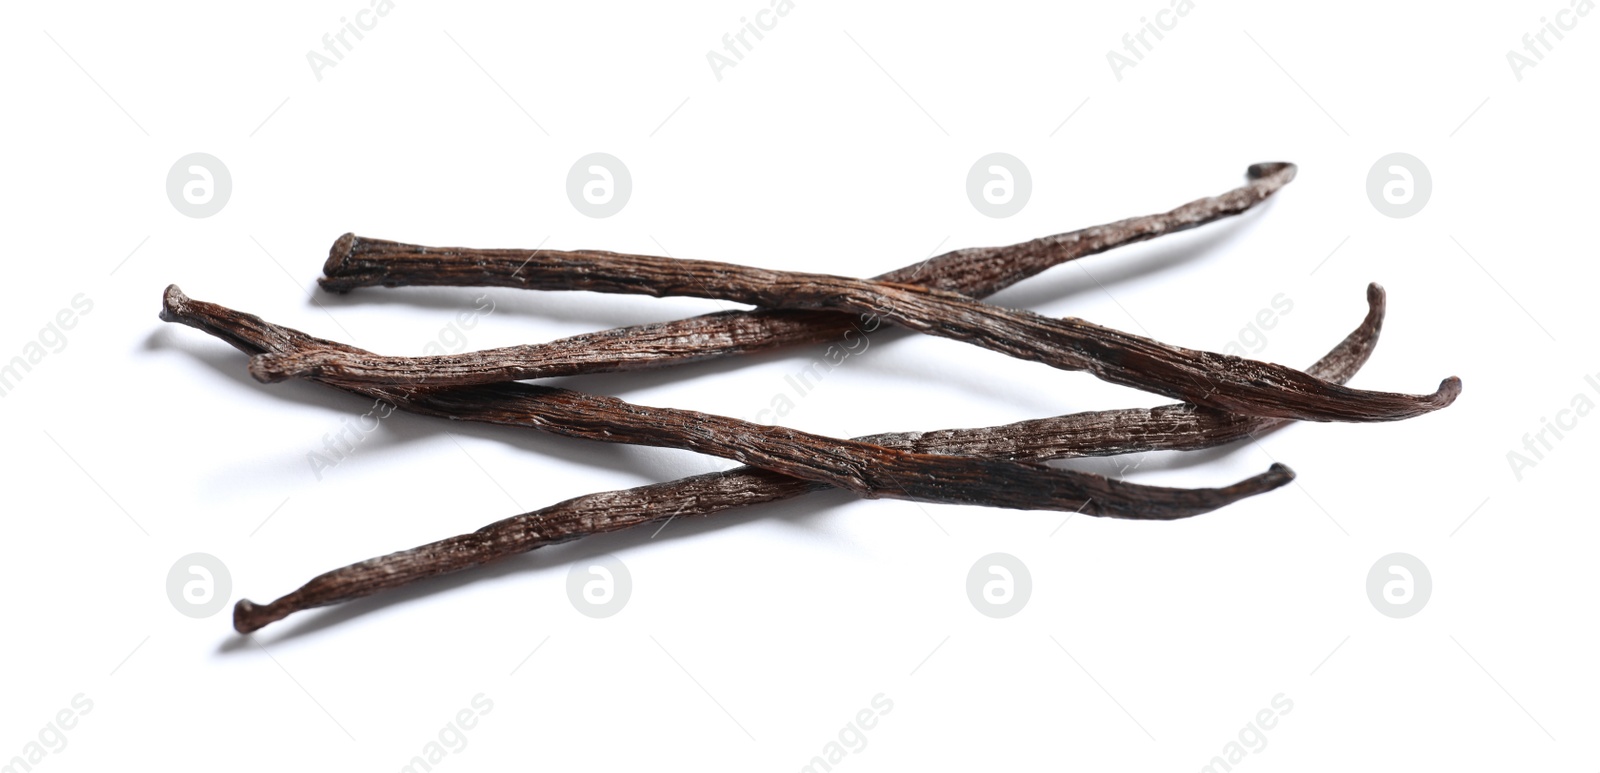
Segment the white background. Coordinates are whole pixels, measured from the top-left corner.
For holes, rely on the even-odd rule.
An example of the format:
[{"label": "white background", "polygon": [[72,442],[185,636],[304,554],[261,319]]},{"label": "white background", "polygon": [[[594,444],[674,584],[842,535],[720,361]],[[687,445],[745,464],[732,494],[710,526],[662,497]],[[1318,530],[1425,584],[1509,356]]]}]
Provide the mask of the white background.
[{"label": "white background", "polygon": [[[1569,3],[1362,3],[1309,7],[1202,0],[1120,81],[1105,57],[1168,1],[1088,9],[1054,3],[993,5],[961,14],[923,4],[797,3],[720,81],[705,58],[766,1],[548,7],[400,3],[319,80],[305,58],[366,3],[8,4],[0,27],[8,278],[0,359],[15,356],[80,292],[93,310],[5,397],[4,644],[0,761],[22,753],[80,692],[93,706],[38,765],[50,771],[114,769],[138,758],[164,769],[402,768],[481,693],[494,706],[436,768],[800,770],[880,694],[894,705],[836,769],[1201,769],[1281,693],[1294,706],[1237,766],[1246,770],[1596,768],[1597,588],[1592,477],[1600,419],[1585,417],[1518,480],[1506,457],[1581,393],[1600,366],[1593,313],[1594,87],[1600,19],[1593,11],[1518,80],[1505,56]],[[155,318],[164,286],[383,353],[420,354],[482,290],[312,291],[330,242],[344,232],[430,244],[612,249],[859,275],[876,274],[954,247],[1008,243],[1165,208],[1236,186],[1252,161],[1299,163],[1299,179],[1249,216],[1063,266],[994,297],[996,303],[1088,319],[1195,348],[1223,349],[1280,293],[1293,302],[1255,356],[1304,368],[1361,321],[1367,281],[1386,286],[1391,307],[1381,343],[1353,386],[1420,393],[1457,374],[1465,392],[1449,410],[1393,425],[1302,425],[1216,452],[1077,462],[1068,466],[1164,485],[1220,486],[1284,461],[1300,474],[1293,485],[1190,521],[1154,524],[825,495],[540,550],[489,570],[282,621],[247,639],[231,632],[228,611],[197,621],[174,611],[164,581],[178,556],[205,551],[227,564],[235,598],[273,599],[320,572],[579,495],[732,466],[686,452],[609,446],[396,414],[318,481],[306,455],[369,405],[313,384],[258,385],[230,346]],[[830,374],[783,422],[835,435],[962,426],[1166,401],[957,343],[892,333]],[[560,382],[637,401],[754,418],[822,346],[733,362]],[[713,301],[489,290],[497,309],[467,334],[474,349],[717,310]],[[585,218],[565,198],[568,167],[596,150],[620,157],[633,173],[633,197],[616,217]],[[991,151],[1015,154],[1032,170],[1033,197],[1006,220],[979,215],[963,190],[972,162]],[[1034,587],[1024,611],[1003,621],[978,615],[964,592],[968,568],[992,551],[1025,561]],[[232,173],[232,199],[206,220],[180,215],[163,190],[173,161],[193,151],[217,155]],[[1413,618],[1382,617],[1366,597],[1367,570],[1390,552],[1415,554],[1432,573],[1433,597]],[[1369,168],[1390,152],[1412,153],[1431,169],[1433,196],[1414,218],[1385,218],[1364,192]],[[608,620],[580,616],[565,594],[569,566],[610,553],[631,570],[632,599]]]}]

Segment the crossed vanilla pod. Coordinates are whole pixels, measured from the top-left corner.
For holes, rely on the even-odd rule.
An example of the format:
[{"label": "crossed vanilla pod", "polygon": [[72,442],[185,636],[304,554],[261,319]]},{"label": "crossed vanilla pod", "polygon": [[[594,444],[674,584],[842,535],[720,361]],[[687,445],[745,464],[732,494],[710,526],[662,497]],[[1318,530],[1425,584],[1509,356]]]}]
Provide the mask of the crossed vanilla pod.
[{"label": "crossed vanilla pod", "polygon": [[[1247,185],[1168,211],[1003,247],[957,250],[870,280],[595,251],[501,250],[420,247],[347,235],[336,241],[324,270],[323,288],[340,293],[371,285],[471,285],[712,297],[754,304],[761,308],[604,331],[541,344],[451,355],[390,358],[315,337],[167,289],[161,318],[203,329],[251,355],[250,372],[263,382],[301,377],[422,414],[524,427],[579,438],[688,449],[732,459],[750,466],[637,488],[587,495],[496,522],[480,530],[331,571],[267,605],[242,600],[235,607],[235,629],[247,633],[299,610],[339,603],[558,542],[678,516],[705,515],[837,486],[860,495],[1024,509],[1069,510],[1110,517],[1163,520],[1193,516],[1286,484],[1294,474],[1281,465],[1229,486],[1191,490],[1148,486],[1042,465],[1048,459],[1204,448],[1249,437],[1295,419],[1322,421],[1388,421],[1419,415],[1451,404],[1461,387],[1453,377],[1428,396],[1375,392],[1342,386],[1368,358],[1381,330],[1386,298],[1377,284],[1368,287],[1368,313],[1359,327],[1306,372],[1222,354],[1183,349],[1075,319],[1058,320],[974,301],[1060,263],[1245,212],[1294,178],[1294,166],[1280,163],[1251,166]],[[1178,405],[1073,414],[987,428],[873,435],[847,441],[685,410],[635,405],[607,397],[523,383],[518,379],[652,368],[832,339],[870,312],[881,320],[1179,399]]]}]

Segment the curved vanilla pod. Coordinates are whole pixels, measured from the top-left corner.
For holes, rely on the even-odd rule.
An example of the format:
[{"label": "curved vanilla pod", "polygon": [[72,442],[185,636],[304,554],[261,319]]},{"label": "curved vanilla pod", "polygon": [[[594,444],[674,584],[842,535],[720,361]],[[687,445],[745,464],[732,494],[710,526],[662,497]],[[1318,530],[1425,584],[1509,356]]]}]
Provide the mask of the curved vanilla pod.
[{"label": "curved vanilla pod", "polygon": [[[523,379],[648,369],[751,353],[800,344],[836,341],[858,333],[863,321],[855,313],[786,309],[757,309],[746,311],[727,311],[672,321],[631,326],[577,335],[522,349],[513,378]],[[1294,179],[1297,167],[1284,161],[1250,165],[1246,184],[1222,194],[1198,199],[1166,212],[1135,217],[1006,246],[957,249],[879,276],[882,281],[920,284],[981,298],[1060,264],[1166,234],[1179,232],[1247,212]],[[334,243],[329,258],[356,250],[361,238],[349,234]]]},{"label": "curved vanilla pod", "polygon": [[[763,269],[717,262],[591,251],[432,248],[351,237],[347,251],[328,258],[322,283],[339,291],[370,284],[390,286],[501,286],[514,288],[713,298],[767,307],[824,309],[868,315],[927,334],[954,339],[1061,369],[1086,371],[1103,380],[1232,413],[1282,419],[1363,422],[1401,420],[1451,405],[1461,390],[1459,378],[1449,376],[1432,394],[1416,395],[1353,389],[1312,377],[1293,368],[1234,356],[1179,347],[1071,317],[1059,319],[991,305],[955,293],[926,287],[821,274]],[[539,346],[515,346],[459,354],[416,357],[389,357],[340,351],[321,351],[256,357],[250,372],[265,382],[306,374],[352,382],[448,384],[486,384],[526,378],[544,354]]]},{"label": "curved vanilla pod", "polygon": [[[508,383],[438,390],[384,390],[402,395],[408,411],[454,419],[469,415],[476,421],[527,427],[558,435],[607,442],[690,450],[845,489],[862,496],[1021,509],[1059,510],[1115,517],[1169,519],[1199,514],[1287,483],[1293,474],[1282,465],[1228,488],[1184,490],[1134,484],[1097,475],[1008,460],[903,451],[859,441],[839,439],[695,411],[637,405],[615,398],[550,387]],[[265,326],[279,329],[278,349],[350,351],[354,348],[325,341],[217,305],[190,300],[175,285],[167,288],[162,318],[213,331],[231,342],[247,342],[246,335]]]},{"label": "curved vanilla pod", "polygon": [[[243,599],[235,605],[234,627],[247,634],[296,612],[358,599],[430,578],[462,571],[548,545],[679,517],[706,516],[740,507],[797,497],[828,486],[752,467],[742,467],[629,489],[589,494],[499,521],[478,530],[322,573],[292,592],[264,605]],[[1039,460],[1160,450],[1194,450],[1253,436],[1285,423],[1281,420],[1241,417],[1179,404],[1155,408],[1090,412],[1020,422],[996,427],[872,435],[856,439],[893,448],[925,452],[982,455],[1021,460]],[[1318,377],[1343,384],[1365,364],[1381,332],[1386,297],[1375,283],[1368,288],[1369,311],[1361,325],[1308,370]]]}]

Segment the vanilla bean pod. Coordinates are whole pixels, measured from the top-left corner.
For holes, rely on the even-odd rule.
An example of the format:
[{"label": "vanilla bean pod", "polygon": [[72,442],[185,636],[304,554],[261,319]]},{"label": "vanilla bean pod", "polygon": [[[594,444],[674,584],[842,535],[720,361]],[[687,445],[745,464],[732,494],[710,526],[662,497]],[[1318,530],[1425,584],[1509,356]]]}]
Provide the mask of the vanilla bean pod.
[{"label": "vanilla bean pod", "polygon": [[[514,369],[501,381],[652,368],[767,350],[797,344],[837,341],[855,333],[862,320],[850,313],[788,309],[757,309],[746,311],[727,311],[667,322],[639,325],[577,335],[521,349]],[[1219,195],[1195,200],[1167,212],[1136,217],[1007,246],[957,249],[876,277],[883,281],[919,284],[981,298],[1062,263],[1166,234],[1180,232],[1246,212],[1294,179],[1296,168],[1292,163],[1276,162],[1250,165],[1247,184]],[[331,254],[343,253],[352,234],[335,243]],[[286,371],[304,367],[293,362],[283,362]],[[359,372],[359,364],[350,364],[347,377]],[[339,366],[330,366],[330,375],[339,375]]]},{"label": "vanilla bean pod", "polygon": [[[762,269],[717,262],[590,251],[436,248],[356,238],[340,240],[346,250],[330,256],[322,283],[337,291],[368,285],[498,286],[723,299],[769,307],[823,308],[870,314],[919,332],[969,342],[997,352],[1069,370],[1084,370],[1106,381],[1229,412],[1264,417],[1322,421],[1388,421],[1414,417],[1452,404],[1460,390],[1459,378],[1446,378],[1432,395],[1412,395],[1353,389],[1324,381],[1284,366],[1210,352],[1182,348],[1074,318],[1054,319],[1023,310],[1004,309],[944,290],[830,275]],[[262,380],[280,380],[298,372],[318,373],[344,381],[447,384],[492,383],[521,377],[516,367],[527,348],[510,347],[461,354],[424,357],[386,357],[333,350],[256,357],[250,372]]]},{"label": "vanilla bean pod", "polygon": [[[1112,517],[1164,519],[1188,517],[1282,485],[1293,479],[1289,468],[1275,464],[1266,472],[1227,487],[1190,490],[1141,485],[1044,465],[985,458],[909,452],[692,411],[642,406],[607,397],[517,382],[440,390],[371,389],[375,396],[397,403],[401,394],[409,411],[455,419],[470,414],[475,420],[533,428],[567,437],[695,451],[842,488],[868,498],[879,497],[1021,509],[1065,510]],[[174,284],[165,291],[162,319],[184,323],[217,334],[245,351],[268,350],[269,339],[250,341],[247,336],[268,326],[278,329],[278,349],[337,352],[360,351],[348,346],[318,339],[218,305],[188,299]]]},{"label": "vanilla bean pod", "polygon": [[[289,594],[263,605],[244,599],[235,605],[234,624],[239,633],[249,633],[298,611],[346,602],[430,578],[465,570],[548,545],[646,524],[670,517],[704,516],[741,507],[797,497],[829,487],[753,467],[742,467],[668,482],[582,496],[490,524],[478,530],[322,573]],[[1235,416],[1180,403],[1155,408],[1089,412],[985,428],[871,435],[857,440],[893,448],[926,453],[978,455],[1017,460],[1041,460],[1162,450],[1193,450],[1251,437],[1286,423],[1281,420]],[[1344,383],[1366,362],[1380,333],[1385,309],[1384,291],[1376,283],[1368,288],[1369,312],[1361,325],[1307,371],[1330,382]]]}]

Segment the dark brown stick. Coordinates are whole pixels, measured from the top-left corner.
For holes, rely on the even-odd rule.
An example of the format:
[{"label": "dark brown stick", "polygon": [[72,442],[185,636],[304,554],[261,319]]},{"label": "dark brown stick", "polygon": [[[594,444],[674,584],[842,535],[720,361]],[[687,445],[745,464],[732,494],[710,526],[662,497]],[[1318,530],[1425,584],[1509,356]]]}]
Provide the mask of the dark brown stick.
[{"label": "dark brown stick", "polygon": [[[246,634],[298,611],[350,601],[432,577],[461,571],[551,544],[654,522],[669,517],[703,516],[740,507],[796,497],[828,487],[750,466],[657,484],[582,496],[493,523],[477,531],[357,563],[319,575],[294,591],[265,605],[241,599],[235,606],[234,626]],[[1091,412],[985,428],[871,435],[857,440],[919,453],[981,455],[1014,460],[1040,460],[1161,450],[1187,450],[1210,447],[1260,434],[1282,424],[1281,420],[1241,417],[1179,404],[1155,408]],[[1342,384],[1365,364],[1380,333],[1385,310],[1385,295],[1377,284],[1368,287],[1369,312],[1361,325],[1308,370],[1317,377]]]},{"label": "dark brown stick", "polygon": [[[857,315],[837,312],[784,309],[759,309],[748,311],[728,311],[667,322],[647,324],[577,335],[542,344],[535,351],[525,350],[517,378],[537,378],[645,369],[769,350],[797,344],[840,341],[862,323]],[[1166,234],[1183,231],[1246,212],[1294,179],[1296,167],[1288,162],[1254,164],[1247,169],[1248,183],[1218,196],[1201,198],[1164,213],[1145,215],[1007,246],[958,249],[877,277],[884,281],[921,284],[981,298],[1062,263]],[[343,239],[334,245],[334,253],[343,252]]]},{"label": "dark brown stick", "polygon": [[[1169,519],[1192,516],[1283,485],[1293,478],[1287,467],[1275,464],[1266,472],[1225,488],[1185,490],[1141,485],[1043,465],[985,458],[916,453],[693,411],[643,406],[613,398],[542,386],[508,383],[443,390],[392,388],[377,396],[395,403],[404,398],[410,411],[454,419],[467,415],[478,421],[536,428],[553,434],[600,441],[690,450],[845,489],[862,496],[1021,509],[1065,510],[1110,517]],[[162,319],[193,325],[235,343],[270,323],[224,307],[189,299],[174,285],[166,290]],[[277,341],[291,351],[360,352],[352,347],[322,340],[279,326]],[[265,349],[260,340],[249,348]]]},{"label": "dark brown stick", "polygon": [[[1275,364],[1179,347],[1072,318],[1054,319],[1025,311],[1000,308],[943,290],[829,275],[759,269],[725,263],[590,251],[436,248],[348,237],[325,265],[324,286],[340,291],[367,285],[507,286],[521,288],[717,298],[769,307],[820,308],[869,314],[921,332],[972,343],[998,352],[1068,370],[1084,370],[1107,381],[1237,414],[1317,421],[1390,421],[1432,412],[1453,402],[1460,390],[1459,378],[1446,378],[1432,395],[1412,395],[1351,389]],[[429,357],[385,357],[330,350],[257,357],[250,368],[256,377],[270,382],[306,372],[346,382],[461,384],[491,383],[527,377],[526,363],[540,360],[541,348],[524,346]]]}]

